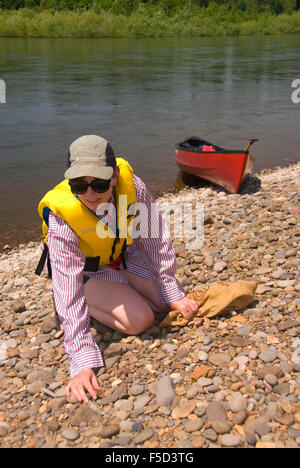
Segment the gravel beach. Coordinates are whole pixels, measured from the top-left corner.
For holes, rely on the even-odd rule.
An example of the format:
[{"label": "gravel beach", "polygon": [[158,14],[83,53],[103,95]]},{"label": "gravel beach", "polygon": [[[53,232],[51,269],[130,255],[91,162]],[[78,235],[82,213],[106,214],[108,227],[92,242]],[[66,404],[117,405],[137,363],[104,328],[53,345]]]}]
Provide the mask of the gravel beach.
[{"label": "gravel beach", "polygon": [[0,313],[0,447],[56,448],[73,447],[95,448],[99,447],[194,448],[211,447],[300,448],[300,225],[300,162],[287,167],[266,170],[247,178],[239,194],[227,194],[221,188],[209,184],[200,188],[185,188],[178,193],[166,194],[157,200],[157,204],[198,201],[204,204],[205,237],[203,248],[194,251],[186,250],[184,241],[174,239],[174,245],[178,261],[178,277],[187,292],[218,281],[255,280],[259,283],[254,301],[244,310],[213,319],[195,319],[186,326],[161,330],[157,325],[165,314],[158,314],[155,325],[144,334],[137,336],[125,336],[93,321],[91,325],[96,340],[104,356],[106,365],[98,374],[101,389],[97,400],[85,405],[65,396],[65,387],[69,379],[69,361],[63,346],[63,333],[55,328],[51,283],[45,276],[39,277],[33,273],[40,255],[39,243],[34,242],[12,249],[7,245],[0,257],[1,298]]}]

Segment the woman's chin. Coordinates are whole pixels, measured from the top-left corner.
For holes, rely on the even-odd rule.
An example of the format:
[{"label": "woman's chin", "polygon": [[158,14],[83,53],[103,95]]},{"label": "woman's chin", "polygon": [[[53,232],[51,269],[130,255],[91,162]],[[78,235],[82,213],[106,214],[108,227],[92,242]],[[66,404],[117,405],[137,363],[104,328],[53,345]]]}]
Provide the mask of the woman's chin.
[{"label": "woman's chin", "polygon": [[97,208],[101,202],[101,201],[98,200],[94,202],[92,201],[86,201],[84,202],[85,204],[90,210],[95,211],[97,210]]}]

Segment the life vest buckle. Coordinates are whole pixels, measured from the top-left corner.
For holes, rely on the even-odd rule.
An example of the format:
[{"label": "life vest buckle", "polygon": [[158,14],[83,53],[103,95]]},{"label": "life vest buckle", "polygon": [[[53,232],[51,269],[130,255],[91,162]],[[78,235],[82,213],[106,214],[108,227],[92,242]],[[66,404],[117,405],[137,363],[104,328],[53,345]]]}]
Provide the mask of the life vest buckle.
[{"label": "life vest buckle", "polygon": [[84,270],[85,271],[93,272],[97,272],[97,271],[99,267],[100,260],[100,256],[96,256],[98,257],[86,257],[85,265]]}]

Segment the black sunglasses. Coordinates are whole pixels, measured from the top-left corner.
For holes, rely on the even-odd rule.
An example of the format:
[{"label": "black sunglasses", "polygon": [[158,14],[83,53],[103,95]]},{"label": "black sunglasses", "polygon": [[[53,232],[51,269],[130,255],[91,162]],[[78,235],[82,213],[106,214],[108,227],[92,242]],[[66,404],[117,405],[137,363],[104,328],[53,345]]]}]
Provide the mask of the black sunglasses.
[{"label": "black sunglasses", "polygon": [[109,190],[109,188],[111,183],[111,179],[106,180],[102,179],[97,179],[93,180],[90,184],[81,178],[76,178],[78,179],[73,179],[69,180],[69,184],[72,192],[77,194],[81,194],[85,193],[88,189],[89,185],[95,192],[99,193],[103,193]]}]

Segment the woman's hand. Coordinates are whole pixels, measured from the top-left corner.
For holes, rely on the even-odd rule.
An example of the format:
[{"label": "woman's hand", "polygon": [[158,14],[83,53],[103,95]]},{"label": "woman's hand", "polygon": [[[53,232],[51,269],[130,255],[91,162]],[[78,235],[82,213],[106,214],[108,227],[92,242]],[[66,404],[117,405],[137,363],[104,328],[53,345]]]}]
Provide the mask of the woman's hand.
[{"label": "woman's hand", "polygon": [[184,298],[174,302],[168,304],[170,305],[171,310],[177,310],[181,312],[184,318],[189,319],[197,312],[198,308],[198,306],[196,302],[186,297],[184,297]]},{"label": "woman's hand", "polygon": [[70,381],[66,388],[66,396],[69,397],[73,393],[75,397],[76,397],[78,401],[83,401],[87,404],[89,400],[85,392],[86,389],[93,399],[96,400],[97,396],[96,391],[100,389],[97,378],[92,369],[86,369],[78,374],[73,378]]}]

